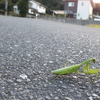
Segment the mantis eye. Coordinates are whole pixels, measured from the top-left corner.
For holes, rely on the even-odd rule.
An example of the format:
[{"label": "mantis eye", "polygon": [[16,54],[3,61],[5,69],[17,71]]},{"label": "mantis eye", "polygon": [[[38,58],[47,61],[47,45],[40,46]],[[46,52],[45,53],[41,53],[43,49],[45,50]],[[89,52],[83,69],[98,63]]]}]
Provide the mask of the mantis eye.
[{"label": "mantis eye", "polygon": [[96,61],[95,59],[92,60],[94,64]]}]

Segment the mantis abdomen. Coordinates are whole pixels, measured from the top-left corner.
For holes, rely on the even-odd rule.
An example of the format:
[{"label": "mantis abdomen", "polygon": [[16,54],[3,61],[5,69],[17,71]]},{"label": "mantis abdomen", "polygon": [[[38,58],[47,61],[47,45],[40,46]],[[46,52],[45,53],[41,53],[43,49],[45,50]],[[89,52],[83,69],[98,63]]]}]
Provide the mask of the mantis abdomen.
[{"label": "mantis abdomen", "polygon": [[76,65],[67,67],[58,69],[51,72],[53,74],[57,74],[61,75],[70,74],[74,72],[77,72],[80,67],[81,67],[80,64],[78,64]]}]

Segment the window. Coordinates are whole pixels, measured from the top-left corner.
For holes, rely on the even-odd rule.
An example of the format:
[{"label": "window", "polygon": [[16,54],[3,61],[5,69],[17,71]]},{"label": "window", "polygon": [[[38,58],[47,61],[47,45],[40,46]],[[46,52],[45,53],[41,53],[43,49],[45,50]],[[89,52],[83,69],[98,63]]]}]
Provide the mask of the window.
[{"label": "window", "polygon": [[30,2],[29,7],[32,7],[32,4]]},{"label": "window", "polygon": [[83,1],[82,3],[82,7],[84,5]]},{"label": "window", "polygon": [[74,7],[74,2],[69,2],[68,5],[70,7]]}]

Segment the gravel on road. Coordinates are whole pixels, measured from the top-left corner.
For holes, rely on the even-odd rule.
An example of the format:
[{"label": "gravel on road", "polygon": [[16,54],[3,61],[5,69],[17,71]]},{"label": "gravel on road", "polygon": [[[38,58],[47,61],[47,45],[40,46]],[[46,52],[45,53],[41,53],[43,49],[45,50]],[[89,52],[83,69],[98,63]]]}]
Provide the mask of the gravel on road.
[{"label": "gravel on road", "polygon": [[89,59],[94,58],[97,60],[95,64],[91,63],[91,67],[94,68],[100,68],[100,29],[93,28],[85,26],[76,25],[51,21],[39,19],[20,18],[14,17],[0,16],[0,100],[100,100],[100,74],[95,84],[94,83],[90,84],[86,75],[82,74],[82,75],[71,74],[73,75],[63,75],[58,78],[52,82],[50,84],[50,81],[56,77],[56,75],[52,75],[50,71],[60,68],[67,61],[69,61],[71,66],[72,65],[77,64]]}]

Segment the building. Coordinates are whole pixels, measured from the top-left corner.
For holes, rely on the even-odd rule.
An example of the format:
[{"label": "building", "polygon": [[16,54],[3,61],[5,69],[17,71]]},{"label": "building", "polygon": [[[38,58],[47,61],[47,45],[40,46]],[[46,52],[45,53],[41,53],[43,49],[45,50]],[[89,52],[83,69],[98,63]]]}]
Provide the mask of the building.
[{"label": "building", "polygon": [[29,14],[35,14],[37,16],[41,14],[45,14],[46,12],[46,7],[42,4],[34,0],[30,0],[29,3],[29,12],[28,10]]},{"label": "building", "polygon": [[63,0],[65,3],[65,12],[70,12],[70,11],[73,13],[66,13],[67,17],[75,17],[77,19],[81,19],[86,20],[90,18],[92,18],[93,13],[93,9],[95,6],[95,2],[94,4],[93,0]]},{"label": "building", "polygon": [[19,14],[18,6],[16,5],[15,4],[13,8],[14,12],[14,13]]},{"label": "building", "polygon": [[[29,0],[29,7],[28,14],[35,15],[36,17],[41,14],[45,14],[46,12],[46,7],[42,4],[34,0]],[[19,14],[18,6],[16,5],[15,4],[13,8],[14,12],[15,13]]]}]

